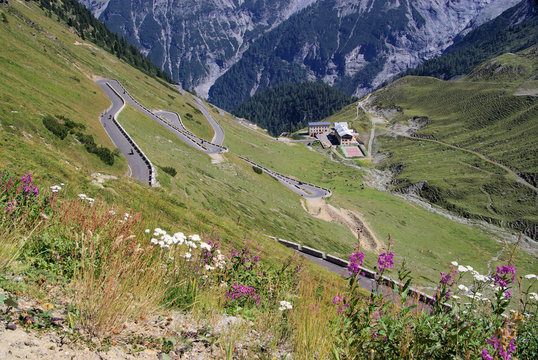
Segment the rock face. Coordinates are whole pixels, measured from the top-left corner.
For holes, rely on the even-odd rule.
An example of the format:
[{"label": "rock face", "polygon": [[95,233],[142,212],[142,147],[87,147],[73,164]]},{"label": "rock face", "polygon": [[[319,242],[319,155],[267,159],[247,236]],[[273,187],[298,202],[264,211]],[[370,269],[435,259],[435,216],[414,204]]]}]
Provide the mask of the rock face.
[{"label": "rock face", "polygon": [[472,29],[497,16],[503,11],[517,4],[519,0],[271,0],[80,0],[114,31],[118,32],[141,49],[185,88],[193,88],[202,96],[207,97],[225,109],[232,109],[257,92],[285,81],[320,80],[340,88],[352,95],[364,94],[399,72],[437,55]]},{"label": "rock face", "polygon": [[275,27],[291,15],[317,0],[136,0],[81,0],[81,2],[112,30],[122,35],[131,43],[138,47],[185,88],[194,89],[202,96],[207,97],[209,88],[217,78],[239,59],[252,42],[265,32]]}]

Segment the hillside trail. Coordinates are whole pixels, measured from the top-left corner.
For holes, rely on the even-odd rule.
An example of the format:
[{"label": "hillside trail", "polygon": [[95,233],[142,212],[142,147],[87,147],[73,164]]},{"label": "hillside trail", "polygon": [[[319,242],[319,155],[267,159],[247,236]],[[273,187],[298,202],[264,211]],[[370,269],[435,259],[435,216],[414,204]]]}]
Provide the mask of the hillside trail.
[{"label": "hillside trail", "polygon": [[357,113],[356,117],[358,120],[359,114],[359,108],[361,108],[366,114],[370,115],[370,121],[371,119],[372,126],[368,143],[367,154],[367,160],[372,161],[373,144],[375,137],[375,130],[376,124],[383,123],[387,122],[387,120],[367,110],[364,106],[365,103],[367,103],[371,95],[369,93],[365,99],[357,103]]},{"label": "hillside trail", "polygon": [[[536,193],[538,193],[538,188],[529,183],[507,166],[495,161],[476,151],[453,145],[439,140],[416,137],[390,128],[390,132],[396,135],[408,138],[413,140],[430,142],[439,144],[452,149],[472,154],[489,163],[504,170],[507,174],[507,177],[534,191]],[[375,123],[378,123],[380,118],[382,123],[384,122],[388,122],[388,120],[371,110],[368,109],[363,105],[368,102],[371,94],[369,94],[364,100],[358,103],[358,104],[365,112],[371,116],[372,126],[372,131],[368,147],[368,157],[371,161],[371,151],[375,133]]]},{"label": "hillside trail", "polygon": [[301,204],[305,210],[313,217],[329,222],[334,222],[342,224],[348,227],[355,237],[360,240],[361,247],[362,247],[369,251],[378,252],[383,247],[383,243],[377,238],[360,213],[350,210],[340,208],[340,209],[326,203],[326,201],[322,198],[314,198],[312,199],[301,199]]}]

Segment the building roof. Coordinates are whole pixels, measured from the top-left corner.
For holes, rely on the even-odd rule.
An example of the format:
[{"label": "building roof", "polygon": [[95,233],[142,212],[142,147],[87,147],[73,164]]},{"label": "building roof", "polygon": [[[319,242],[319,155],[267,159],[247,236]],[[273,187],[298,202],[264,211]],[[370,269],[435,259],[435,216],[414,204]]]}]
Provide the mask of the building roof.
[{"label": "building roof", "polygon": [[350,136],[354,136],[353,135],[352,131],[348,128],[347,122],[337,122],[339,123],[335,123],[335,129],[339,136],[342,137],[346,135]]},{"label": "building roof", "polygon": [[309,128],[311,126],[329,126],[332,124],[329,122],[309,122],[308,124]]}]

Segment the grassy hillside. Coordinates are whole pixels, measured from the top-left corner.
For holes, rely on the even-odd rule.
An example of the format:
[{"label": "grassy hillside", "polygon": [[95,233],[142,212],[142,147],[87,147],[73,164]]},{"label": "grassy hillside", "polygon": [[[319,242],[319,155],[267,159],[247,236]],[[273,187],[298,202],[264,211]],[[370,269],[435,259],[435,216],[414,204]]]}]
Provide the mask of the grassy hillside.
[{"label": "grassy hillside", "polygon": [[[450,261],[470,264],[485,274],[489,265],[506,264],[512,256],[484,230],[457,224],[386,193],[361,186],[363,172],[332,161],[301,145],[288,145],[250,130],[212,108],[226,133],[225,141],[232,151],[214,159],[191,149],[157,123],[128,105],[117,118],[157,167],[158,188],[152,188],[126,177],[126,161],[120,156],[109,166],[85,149],[77,132],[56,136],[42,121],[48,114],[94,138],[98,145],[113,148],[98,120],[99,114],[111,104],[93,80],[97,77],[116,77],[146,107],[178,110],[191,130],[208,137],[213,134],[204,120],[175,89],[136,70],[96,46],[83,41],[54,16],[48,17],[33,3],[14,1],[9,7],[0,6],[0,59],[0,174],[0,297],[3,349],[17,336],[17,348],[32,347],[32,358],[38,351],[51,357],[77,356],[80,347],[94,356],[107,357],[107,351],[118,357],[146,355],[165,359],[194,354],[208,358],[285,358],[290,354],[297,359],[328,358],[332,352],[343,358],[361,351],[378,352],[380,358],[433,356],[456,357],[460,354],[479,354],[496,331],[505,323],[500,315],[509,306],[517,306],[521,293],[510,278],[512,271],[497,274],[511,284],[498,290],[477,288],[498,305],[484,308],[473,305],[447,313],[443,305],[447,288],[441,286],[433,313],[413,313],[406,303],[389,303],[377,289],[369,299],[355,282],[347,291],[343,280],[308,262],[262,235],[266,233],[308,244],[347,258],[356,241],[347,227],[315,218],[304,211],[299,197],[267,175],[258,174],[235,154],[241,154],[283,173],[333,189],[329,204],[360,212],[382,242],[390,232],[396,244],[384,252],[395,253],[395,268],[407,259],[416,284],[437,285],[440,271],[456,270]],[[536,261],[520,251],[511,266],[516,264],[524,286],[531,288],[535,281]],[[533,348],[523,348],[535,337],[533,322],[518,323],[518,356],[532,358]],[[477,323],[476,334],[461,333],[454,345],[444,334],[461,332],[461,320]],[[378,273],[397,277],[387,261]],[[366,253],[366,265],[373,267],[379,254]],[[523,295],[522,308],[534,301],[531,295]],[[167,166],[177,170],[175,177],[164,171]],[[352,327],[366,325],[364,334]],[[365,122],[364,113],[356,120],[358,125]],[[355,262],[365,254],[356,253]]]},{"label": "grassy hillside", "polygon": [[[445,218],[383,192],[366,187],[361,187],[363,174],[361,171],[335,162],[310,150],[303,145],[280,142],[247,129],[231,120],[230,116],[221,116],[215,111],[215,116],[220,120],[226,134],[225,143],[232,152],[240,153],[264,166],[318,185],[329,188],[333,191],[333,196],[327,200],[332,205],[358,211],[380,239],[385,239],[389,232],[395,241],[395,248],[399,260],[406,259],[412,264],[415,280],[422,284],[431,284],[433,280],[443,268],[447,256],[475,264],[480,271],[485,271],[488,259],[503,246],[491,239],[495,236],[480,229],[455,223]],[[327,239],[311,238],[297,231],[292,239],[321,249],[330,250],[330,243]],[[534,268],[532,257],[522,252],[520,254],[521,266]],[[366,253],[366,263],[370,266],[375,266],[376,254]],[[357,113],[347,106],[343,112],[353,116]],[[358,123],[364,124],[365,120],[361,119]]]},{"label": "grassy hillside", "polygon": [[[384,166],[393,169],[396,173],[394,188],[403,191],[413,184],[426,181],[419,191],[420,195],[433,202],[467,217],[483,219],[514,228],[535,238],[538,221],[536,186],[537,182],[538,164],[536,160],[538,131],[538,98],[532,93],[536,91],[535,73],[538,65],[537,46],[516,54],[507,54],[489,61],[478,67],[464,79],[453,82],[421,77],[406,77],[375,93],[375,104],[382,109],[398,109],[391,117],[391,125],[407,125],[414,120],[425,125],[413,134],[413,138],[387,136],[380,139],[382,151],[391,154]],[[503,165],[511,169],[511,174]],[[522,178],[529,186],[522,183]]]},{"label": "grassy hillside", "polygon": [[[209,126],[175,89],[135,70],[96,46],[83,41],[53,18],[45,17],[33,4],[16,3],[4,10],[8,23],[2,23],[2,42],[8,45],[0,56],[5,65],[0,70],[6,85],[1,88],[2,134],[7,141],[2,150],[2,166],[20,174],[32,169],[41,180],[68,183],[71,195],[80,192],[141,211],[156,223],[173,228],[180,224],[196,231],[217,231],[223,238],[237,243],[247,233],[275,260],[286,250],[271,245],[261,234],[266,233],[311,245],[344,257],[352,250],[355,240],[351,232],[343,225],[313,218],[301,207],[300,198],[265,175],[258,175],[233,154],[240,154],[282,173],[329,188],[335,192],[330,204],[360,212],[379,238],[384,240],[389,232],[396,240],[396,248],[400,256],[410,259],[421,284],[432,283],[446,264],[447,255],[482,267],[502,246],[480,229],[457,224],[384,193],[360,186],[363,174],[359,171],[336,163],[299,145],[290,146],[257,134],[239,125],[226,116],[215,115],[222,123],[226,134],[225,143],[232,151],[225,156],[225,162],[213,165],[210,158],[193,150],[166,132],[160,126],[128,106],[118,118],[158,167],[172,166],[178,171],[174,178],[158,169],[158,179],[162,189],[148,189],[120,176],[127,171],[125,161],[120,158],[114,167],[105,166],[93,155],[87,154],[76,141],[58,141],[41,124],[41,113],[68,115],[75,121],[86,124],[88,131],[102,144],[112,146],[98,123],[98,114],[110,104],[92,80],[94,76],[115,77],[143,104],[151,108],[174,110],[182,114],[187,127],[202,136],[213,136]],[[103,189],[92,185],[90,174],[95,171],[116,175],[119,179],[106,182]],[[367,254],[367,264],[374,265],[376,254]],[[28,154],[23,161],[18,160],[19,154]],[[24,88],[18,86],[22,80],[29,85]]]}]

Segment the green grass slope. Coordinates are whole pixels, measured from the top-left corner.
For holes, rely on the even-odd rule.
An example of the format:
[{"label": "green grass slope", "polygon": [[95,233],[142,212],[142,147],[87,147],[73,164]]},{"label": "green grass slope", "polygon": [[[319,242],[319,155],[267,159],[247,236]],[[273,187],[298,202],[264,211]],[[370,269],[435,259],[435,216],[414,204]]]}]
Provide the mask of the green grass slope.
[{"label": "green grass slope", "polygon": [[[391,154],[384,165],[396,171],[395,189],[405,191],[410,185],[425,181],[418,193],[429,200],[467,217],[482,219],[514,228],[536,238],[538,219],[536,184],[538,172],[538,164],[536,160],[538,132],[538,99],[536,95],[537,45],[517,54],[505,54],[481,65],[462,80],[449,82],[423,77],[405,77],[375,93],[375,104],[382,109],[395,109],[399,110],[391,117],[391,124],[407,125],[410,118],[420,119],[425,125],[413,134],[414,139],[388,136],[381,138],[381,151]],[[531,185],[526,187],[520,179]]]},{"label": "green grass slope", "polygon": [[[67,183],[65,190],[70,195],[82,192],[101,201],[132,208],[157,226],[173,231],[198,232],[217,232],[224,242],[240,244],[245,237],[253,241],[270,261],[277,262],[289,251],[265,238],[262,234],[266,233],[313,246],[346,257],[355,245],[355,238],[346,226],[313,218],[303,209],[299,197],[266,175],[259,175],[233,154],[240,154],[278,171],[334,190],[334,196],[328,200],[331,204],[360,212],[380,239],[385,239],[389,232],[396,241],[396,250],[400,260],[404,257],[410,260],[419,283],[430,284],[437,280],[439,272],[445,269],[449,260],[456,259],[485,271],[486,263],[498,253],[502,246],[480,229],[458,224],[382,192],[360,187],[363,174],[358,170],[333,162],[301,145],[289,146],[249,130],[215,111],[215,117],[221,122],[226,134],[225,143],[232,151],[224,155],[224,162],[213,164],[211,159],[187,146],[155,122],[127,106],[118,119],[159,169],[157,179],[162,187],[150,189],[135,181],[122,176],[127,170],[126,162],[120,156],[113,167],[103,164],[95,155],[89,154],[71,135],[62,141],[54,137],[42,124],[43,114],[60,114],[82,123],[99,144],[112,147],[98,120],[99,113],[111,104],[93,80],[96,76],[117,78],[137,100],[149,108],[174,110],[180,113],[189,129],[203,136],[213,136],[209,125],[173,87],[145,75],[94,45],[84,41],[55,17],[48,18],[35,4],[15,1],[8,7],[0,8],[8,21],[0,23],[0,41],[5,45],[0,52],[2,85],[0,89],[1,167],[17,174],[32,172],[38,180],[53,183]],[[91,174],[97,172],[118,176],[100,186],[93,185]],[[529,272],[535,272],[529,258],[523,256],[521,266]],[[168,166],[174,167],[178,174],[173,178],[159,168]],[[375,264],[376,254],[367,254],[367,264]]]}]

